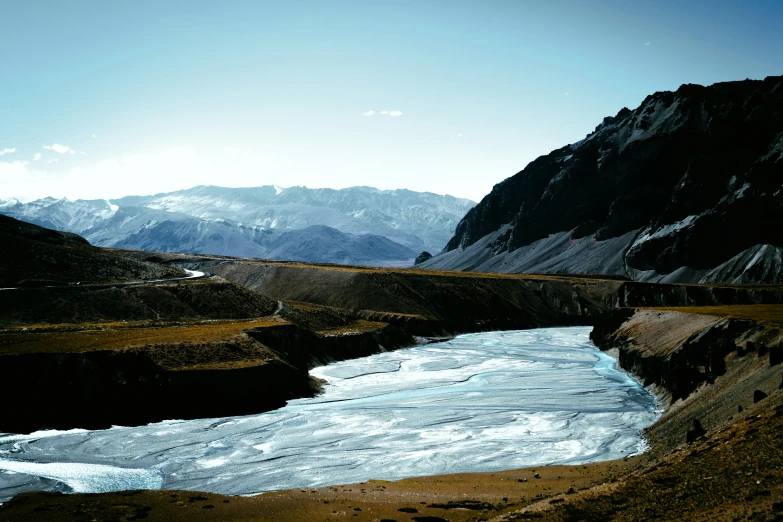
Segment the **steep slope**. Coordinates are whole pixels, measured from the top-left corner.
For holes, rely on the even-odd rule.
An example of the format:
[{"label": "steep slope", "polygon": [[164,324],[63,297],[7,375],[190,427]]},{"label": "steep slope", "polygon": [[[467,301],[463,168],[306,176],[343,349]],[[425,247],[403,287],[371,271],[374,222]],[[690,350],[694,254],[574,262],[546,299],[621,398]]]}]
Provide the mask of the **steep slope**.
[{"label": "steep slope", "polygon": [[118,209],[114,215],[100,226],[87,230],[84,236],[96,244],[108,247],[155,251],[173,251],[206,253],[218,255],[232,255],[246,257],[264,257],[269,250],[263,245],[275,236],[274,232],[251,226],[238,225],[228,221],[206,221],[182,214],[140,207],[129,207],[123,206]]},{"label": "steep slope", "polygon": [[636,110],[621,109],[615,117],[608,117],[583,140],[536,159],[522,171],[495,186],[489,194],[463,218],[443,252],[421,266],[444,269],[456,268],[480,271],[590,273],[625,275],[634,279],[671,281],[780,282],[779,266],[783,236],[783,77],[770,77],[764,80],[721,83],[708,87],[684,85],[675,92],[659,92],[647,97]]},{"label": "steep slope", "polygon": [[7,201],[0,205],[0,213],[17,219],[36,224],[43,227],[80,234],[111,218],[119,208],[106,200],[81,200],[73,201],[48,197],[43,199],[34,201],[24,204],[16,200]]},{"label": "steep slope", "polygon": [[102,283],[180,277],[186,275],[180,269],[136,260],[92,246],[84,239],[74,234],[58,232],[0,215],[0,242],[3,246],[3,254],[0,258],[0,287],[13,287],[19,285],[51,285],[71,283]]}]

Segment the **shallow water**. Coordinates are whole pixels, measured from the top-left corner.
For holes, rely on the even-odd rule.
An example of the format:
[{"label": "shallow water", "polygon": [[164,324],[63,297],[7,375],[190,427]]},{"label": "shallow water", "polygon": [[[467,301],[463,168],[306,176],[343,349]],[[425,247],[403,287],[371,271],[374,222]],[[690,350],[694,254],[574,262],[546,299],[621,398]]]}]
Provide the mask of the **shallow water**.
[{"label": "shallow water", "polygon": [[126,489],[189,489],[231,494],[250,494],[276,489],[299,488],[456,472],[497,470],[549,464],[582,463],[619,458],[645,450],[645,442],[639,431],[653,422],[657,416],[653,398],[635,380],[616,368],[615,360],[595,348],[588,340],[589,327],[465,334],[447,342],[410,348],[316,368],[311,374],[329,381],[324,394],[315,398],[294,400],[279,410],[251,416],[164,422],[138,427],[117,427],[107,430],[43,431],[28,435],[0,435],[0,500],[26,490],[96,492]]}]

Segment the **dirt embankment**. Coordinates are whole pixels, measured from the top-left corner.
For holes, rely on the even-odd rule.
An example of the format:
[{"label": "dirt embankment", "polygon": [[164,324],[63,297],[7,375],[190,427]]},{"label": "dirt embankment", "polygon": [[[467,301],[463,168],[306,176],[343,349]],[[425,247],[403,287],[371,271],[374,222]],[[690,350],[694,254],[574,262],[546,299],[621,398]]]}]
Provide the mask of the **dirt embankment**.
[{"label": "dirt embankment", "polygon": [[210,267],[212,271],[233,282],[254,291],[283,300],[301,301],[350,310],[369,320],[381,320],[402,327],[414,335],[430,336],[491,330],[520,329],[546,326],[589,324],[592,319],[615,305],[619,281],[533,276],[514,276],[407,270],[351,268],[266,262],[232,262]]},{"label": "dirt embankment", "polygon": [[277,307],[277,301],[218,278],[206,280],[184,281],[128,286],[29,288],[0,292],[0,325],[81,323],[123,321],[172,321],[210,319],[244,319],[267,316],[273,313]]},{"label": "dirt embankment", "polygon": [[704,430],[717,429],[733,422],[739,414],[778,390],[783,376],[783,327],[779,324],[734,317],[730,313],[723,316],[644,308],[626,316],[621,312],[593,330],[592,339],[601,349],[615,352],[622,367],[638,376],[646,386],[651,386],[668,406],[664,418],[648,430],[648,436],[655,447],[667,449],[699,434]]},{"label": "dirt embankment", "polygon": [[776,304],[783,303],[783,287],[774,285],[717,285],[695,284],[668,284],[633,282],[625,282],[618,286],[617,295],[617,306],[622,307],[678,307]]},{"label": "dirt embankment", "polygon": [[[584,277],[445,272],[430,270],[349,267],[266,261],[244,261],[221,259],[209,259],[202,261],[211,271],[243,287],[278,299],[300,301],[355,311],[370,320],[386,320],[405,327],[416,335],[428,335],[522,328],[586,324],[592,324],[609,310],[625,307],[662,306],[706,306],[783,303],[783,287],[771,286],[654,284]],[[189,259],[194,267],[199,265],[196,259]]]},{"label": "dirt embankment", "polygon": [[[750,320],[748,307],[724,307],[722,315],[714,306],[699,314],[699,307],[692,308],[689,313],[659,309],[631,311],[617,314],[594,329],[593,339],[600,348],[616,352],[622,366],[642,378],[645,384],[659,393],[667,408],[663,416],[646,431],[652,450],[623,475],[573,495],[560,495],[533,504],[496,520],[544,519],[549,520],[739,520],[779,520],[783,514],[783,449],[777,441],[783,422],[782,362],[783,330],[778,320]],[[766,314],[777,318],[783,307],[767,307]]]},{"label": "dirt embankment", "polygon": [[403,331],[390,325],[359,320],[325,330],[313,331],[289,322],[278,315],[247,321],[203,321],[198,323],[47,326],[32,328],[19,327],[0,331],[0,382],[10,398],[15,393],[21,399],[6,401],[0,419],[0,432],[28,432],[44,428],[106,428],[114,424],[133,425],[173,418],[185,419],[258,413],[281,407],[290,399],[311,396],[320,389],[320,383],[310,377],[308,369],[332,361],[363,356],[413,344],[415,340]]}]

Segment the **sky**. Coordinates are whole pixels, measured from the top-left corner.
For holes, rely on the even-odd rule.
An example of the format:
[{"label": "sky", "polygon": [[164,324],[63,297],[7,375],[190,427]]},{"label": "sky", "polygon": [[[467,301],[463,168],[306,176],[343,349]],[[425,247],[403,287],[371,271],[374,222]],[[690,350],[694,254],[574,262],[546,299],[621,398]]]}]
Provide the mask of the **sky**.
[{"label": "sky", "polygon": [[362,184],[383,189],[406,188],[480,200],[495,184],[523,169],[532,159],[585,137],[605,116],[638,106],[648,94],[688,83],[704,84],[783,74],[783,1],[662,0],[582,1],[574,0],[254,1],[74,1],[0,0],[0,199],[30,200],[47,196],[92,199],[151,194],[206,184],[235,187],[269,185],[343,188]]}]

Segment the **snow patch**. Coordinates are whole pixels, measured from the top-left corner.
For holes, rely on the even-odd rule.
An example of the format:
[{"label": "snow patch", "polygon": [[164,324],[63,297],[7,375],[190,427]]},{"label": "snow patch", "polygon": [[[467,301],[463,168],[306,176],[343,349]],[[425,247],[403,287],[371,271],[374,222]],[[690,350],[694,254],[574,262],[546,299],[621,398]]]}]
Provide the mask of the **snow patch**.
[{"label": "snow patch", "polygon": [[631,249],[642,243],[655,238],[666,236],[692,225],[701,215],[691,215],[682,220],[662,227],[653,232],[652,233],[650,227],[644,230],[642,234],[635,240],[631,247]]},{"label": "snow patch", "polygon": [[762,258],[765,253],[765,249],[763,248],[758,250],[752,259],[748,262],[743,271],[743,272],[747,272],[748,271]]},{"label": "snow patch", "polygon": [[[656,104],[652,113],[642,113],[642,119],[647,119],[647,124],[645,129],[634,125],[627,125],[617,134],[626,134],[625,139],[620,136],[621,150],[633,142],[645,139],[655,134],[660,130],[665,129],[670,131],[678,127],[674,122],[674,118],[678,108],[679,100],[675,100],[670,106],[662,109],[663,102],[659,100]],[[631,130],[630,135],[627,134]],[[640,107],[637,112],[642,108]]]},{"label": "snow patch", "polygon": [[745,182],[742,187],[735,191],[735,195],[737,199],[743,197],[745,193],[750,186],[750,183]]}]

